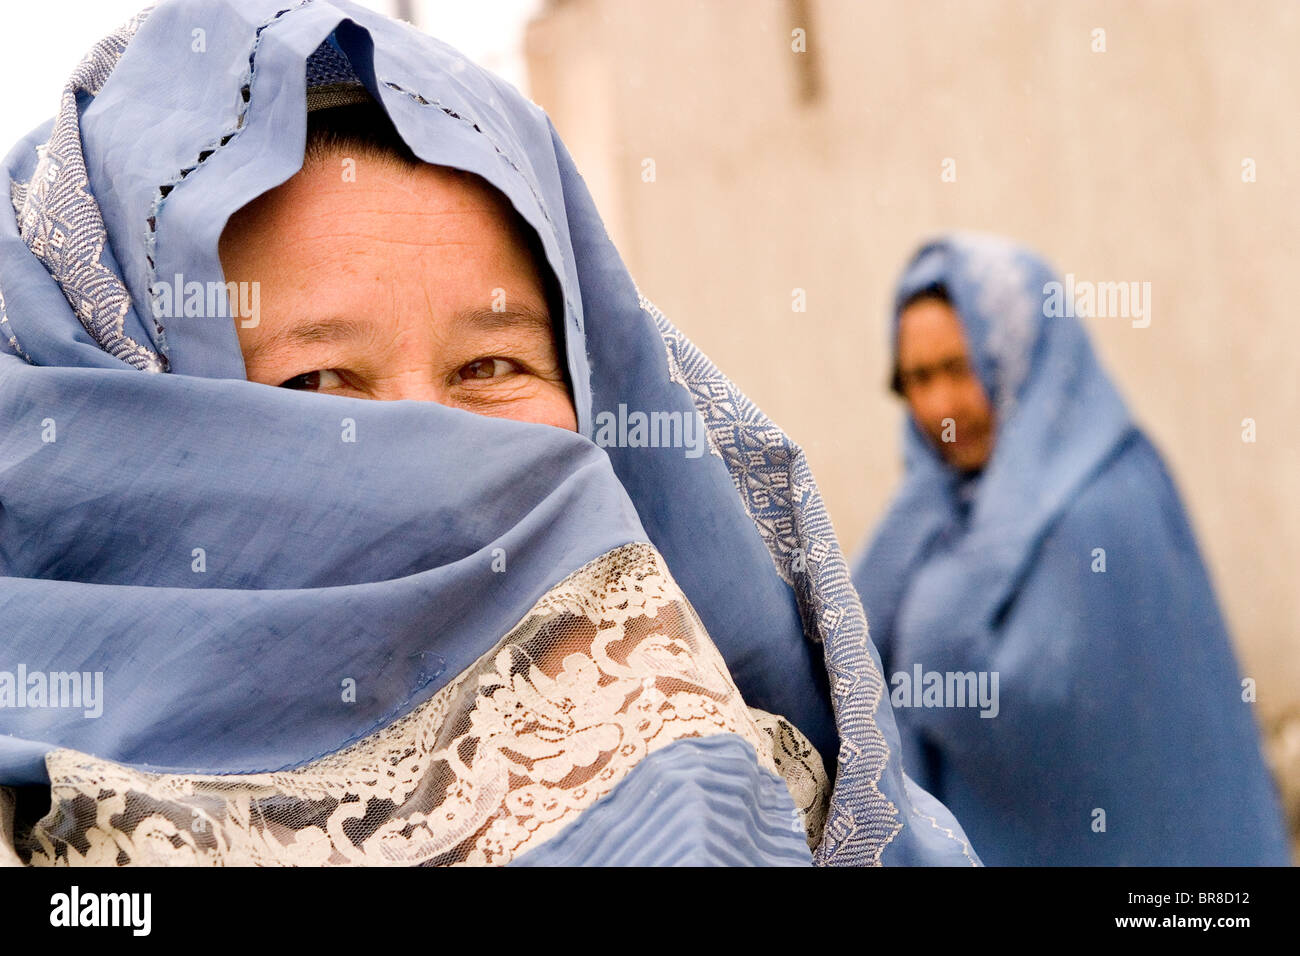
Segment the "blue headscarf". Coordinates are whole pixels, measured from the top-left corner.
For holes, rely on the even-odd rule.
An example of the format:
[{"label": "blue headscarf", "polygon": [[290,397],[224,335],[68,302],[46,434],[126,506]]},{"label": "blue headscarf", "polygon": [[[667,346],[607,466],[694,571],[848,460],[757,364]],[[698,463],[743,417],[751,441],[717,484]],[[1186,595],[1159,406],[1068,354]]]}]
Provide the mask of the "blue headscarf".
[{"label": "blue headscarf", "polygon": [[[996,411],[996,445],[984,469],[971,476],[950,468],[910,416],[906,417],[904,484],[852,573],[889,678],[909,772],[957,815],[988,864],[1285,864],[1287,852],[1276,795],[1260,753],[1251,694],[1244,694],[1229,639],[1180,499],[1155,449],[1139,430],[1097,361],[1080,321],[1051,307],[1061,290],[1050,268],[1031,252],[991,236],[956,235],[928,243],[914,255],[895,292],[892,346],[895,356],[901,306],[920,292],[938,287],[946,293],[965,328],[974,368]],[[928,706],[921,693],[926,674],[997,674],[997,708]]]},{"label": "blue headscarf", "polygon": [[[102,715],[49,707],[0,707],[0,786],[53,786],[55,807],[40,828],[43,858],[150,859],[148,847],[255,862],[279,860],[281,837],[330,861],[376,858],[358,847],[382,838],[381,858],[409,862],[808,862],[807,827],[816,863],[976,863],[952,815],[903,775],[895,729],[859,602],[803,454],[639,293],[611,244],[573,162],[541,109],[440,42],[346,1],[174,0],[147,11],[94,49],[71,79],[56,117],[16,146],[5,160],[13,202],[0,217],[0,614],[6,633],[2,672],[103,674]],[[230,215],[301,168],[308,85],[358,80],[422,160],[475,173],[502,192],[538,236],[563,294],[564,340],[579,431],[488,418],[432,404],[327,398],[248,383],[232,317],[168,318],[154,307],[159,282],[223,282],[217,241]],[[624,409],[701,418],[709,453],[696,456],[676,447],[597,446],[594,423]],[[496,748],[493,780],[567,781],[562,801],[494,792],[469,774],[491,740],[510,731],[543,750]],[[813,778],[817,750],[835,779],[823,827],[780,781]],[[588,787],[573,781],[613,755],[635,769]],[[446,842],[470,822],[492,829],[470,852]],[[432,801],[446,817],[430,836],[407,819]],[[643,654],[638,607],[667,630]],[[623,710],[574,721],[626,684]],[[424,747],[444,775],[434,786],[410,764]],[[542,714],[522,730],[502,701]],[[774,758],[755,757],[758,726],[776,743]],[[645,744],[666,721],[679,728],[667,746]],[[119,826],[149,814],[137,837]]]}]

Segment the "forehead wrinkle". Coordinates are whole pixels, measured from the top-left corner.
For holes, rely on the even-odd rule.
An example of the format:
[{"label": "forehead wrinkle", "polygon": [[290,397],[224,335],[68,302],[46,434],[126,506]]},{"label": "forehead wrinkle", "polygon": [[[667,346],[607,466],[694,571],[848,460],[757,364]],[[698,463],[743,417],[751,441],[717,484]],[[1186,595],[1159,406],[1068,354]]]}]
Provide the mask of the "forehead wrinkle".
[{"label": "forehead wrinkle", "polygon": [[[422,237],[411,239],[402,239],[382,231],[382,226],[376,225],[376,231],[344,231],[334,230],[286,236],[278,239],[277,244],[281,251],[298,247],[315,244],[329,246],[335,244],[337,240],[361,240],[368,243],[423,248],[463,246],[468,247],[480,247],[481,243],[463,241],[451,238],[445,240]],[[340,254],[355,255],[359,250],[350,248],[345,251],[340,249]]]},{"label": "forehead wrinkle", "polygon": [[[290,192],[280,197],[281,201],[293,206],[303,206],[304,199],[322,194],[346,197],[353,210],[388,217],[447,217],[484,216],[504,224],[515,211],[507,199],[488,191],[491,187],[474,183],[437,181],[421,181],[419,176],[406,175],[395,178],[385,178],[362,185],[336,182],[331,178],[324,183],[290,180],[288,185]],[[319,214],[308,205],[305,217],[314,218]],[[323,211],[318,215],[331,215]]]},{"label": "forehead wrinkle", "polygon": [[[490,205],[442,203],[435,204],[422,197],[424,201],[414,209],[410,203],[382,202],[371,192],[358,198],[344,191],[337,194],[347,198],[347,211],[349,215],[371,215],[388,220],[407,218],[427,219],[444,218],[459,218],[482,215],[496,223],[506,224],[506,218],[500,215],[499,210]],[[335,223],[340,217],[338,210],[299,201],[294,211],[305,223],[313,223],[322,219]]]}]

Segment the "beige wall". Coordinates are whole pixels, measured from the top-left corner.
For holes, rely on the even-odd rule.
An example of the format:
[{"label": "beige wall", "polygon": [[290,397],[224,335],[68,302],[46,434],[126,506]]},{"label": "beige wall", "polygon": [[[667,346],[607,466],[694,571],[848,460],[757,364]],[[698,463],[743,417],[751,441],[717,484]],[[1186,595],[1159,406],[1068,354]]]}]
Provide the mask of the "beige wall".
[{"label": "beige wall", "polygon": [[[1080,279],[1152,283],[1152,322],[1141,330],[1125,319],[1094,319],[1089,328],[1108,368],[1170,466],[1190,508],[1248,675],[1258,678],[1259,713],[1292,786],[1300,786],[1300,507],[1297,502],[1300,326],[1292,309],[1300,243],[1300,5],[1286,0],[860,2],[856,0],[567,0],[551,4],[528,31],[526,48],[533,97],[550,113],[585,176],[619,249],[644,292],[806,449],[846,550],[852,554],[884,509],[899,475],[899,410],[885,394],[887,303],[898,271],[919,240],[942,229],[969,228],[1016,236]],[[791,52],[793,28],[807,30],[807,54]],[[1241,422],[1256,419],[1258,442],[1243,444]],[[795,287],[807,290],[807,313],[790,309]],[[956,160],[957,182],[941,182],[940,163]],[[1257,163],[1257,183],[1241,181],[1245,156]],[[1096,27],[1105,29],[1106,53],[1091,52]],[[655,160],[655,182],[642,182],[644,158]],[[819,88],[811,99],[800,94],[811,73]]]}]

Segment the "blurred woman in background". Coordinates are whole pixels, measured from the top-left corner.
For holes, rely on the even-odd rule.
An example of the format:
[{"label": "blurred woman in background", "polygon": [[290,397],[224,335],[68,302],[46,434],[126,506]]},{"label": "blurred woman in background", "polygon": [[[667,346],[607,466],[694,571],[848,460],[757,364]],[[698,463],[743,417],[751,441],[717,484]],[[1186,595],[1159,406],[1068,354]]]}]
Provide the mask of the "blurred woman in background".
[{"label": "blurred woman in background", "polygon": [[1052,270],[1031,252],[990,236],[951,236],[924,245],[905,270],[894,299],[892,388],[907,404],[904,483],[870,545],[854,564],[854,576],[890,686],[909,772],[951,808],[990,864],[1285,864],[1289,858],[1274,787],[1259,750],[1251,692],[1243,687],[1223,620],[1179,496],[1156,450],[1134,421],[1093,354],[1082,324],[1047,307]]}]

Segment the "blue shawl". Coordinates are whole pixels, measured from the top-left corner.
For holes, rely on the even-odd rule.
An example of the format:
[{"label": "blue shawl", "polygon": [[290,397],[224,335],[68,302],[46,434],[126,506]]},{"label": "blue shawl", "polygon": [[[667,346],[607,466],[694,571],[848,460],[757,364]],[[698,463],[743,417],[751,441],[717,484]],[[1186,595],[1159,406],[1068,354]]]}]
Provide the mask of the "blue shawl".
[{"label": "blue shawl", "polygon": [[[48,791],[52,808],[25,839],[32,862],[611,863],[976,863],[952,815],[903,774],[896,729],[863,614],[804,455],[639,293],[609,240],[582,180],[544,112],[439,41],[343,0],[171,0],[147,11],[93,49],[68,83],[56,117],[18,144],[4,160],[13,202],[0,208],[0,478],[0,796]],[[160,281],[221,283],[217,238],[235,210],[292,176],[302,164],[307,86],[343,74],[361,80],[420,159],[475,173],[500,190],[538,235],[564,295],[564,343],[580,431],[481,417],[435,404],[330,398],[248,383],[232,317],[158,317],[152,297]],[[593,442],[595,423],[623,408],[702,420],[709,452]]]},{"label": "blue shawl", "polygon": [[[917,252],[900,281],[895,298],[892,346],[896,352],[899,309],[910,296],[935,284],[944,287],[963,323],[978,374],[997,412],[996,448],[980,474],[964,477],[948,467],[909,415],[904,436],[906,471],[902,488],[853,571],[888,678],[909,772],[958,816],[987,864],[1286,864],[1287,852],[1275,790],[1260,753],[1251,695],[1243,690],[1225,626],[1177,492],[1155,448],[1140,431],[1094,356],[1083,327],[1073,316],[1045,317],[1056,276],[1037,256],[994,237],[958,235],[931,242]],[[997,707],[960,707],[959,698],[925,701],[928,676],[972,673],[998,676]]]}]

